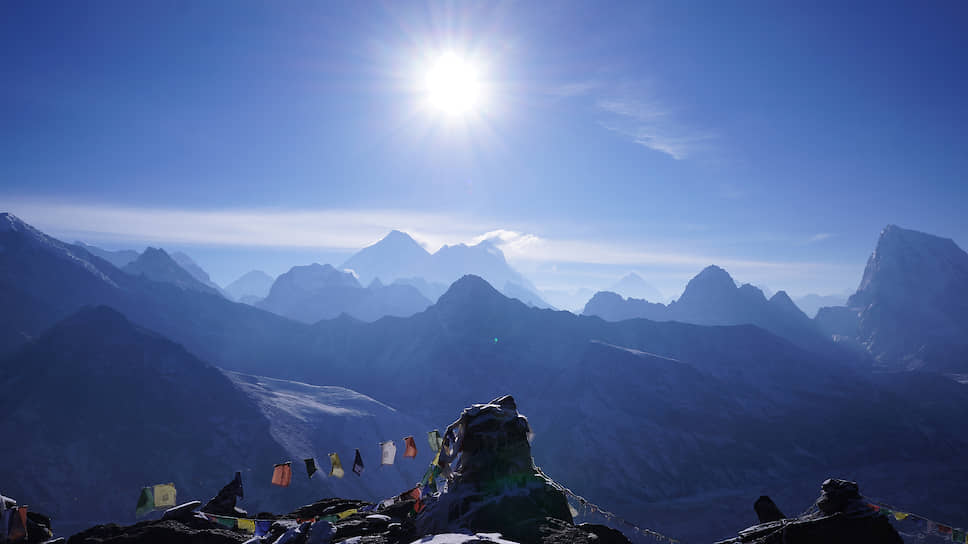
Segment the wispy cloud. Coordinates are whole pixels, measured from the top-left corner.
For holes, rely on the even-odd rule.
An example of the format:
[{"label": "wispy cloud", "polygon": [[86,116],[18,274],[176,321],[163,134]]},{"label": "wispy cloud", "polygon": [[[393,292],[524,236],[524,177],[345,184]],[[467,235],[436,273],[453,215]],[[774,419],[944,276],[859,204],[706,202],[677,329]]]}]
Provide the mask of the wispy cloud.
[{"label": "wispy cloud", "polygon": [[692,127],[683,122],[668,102],[661,100],[646,85],[611,82],[601,79],[589,79],[562,84],[552,88],[548,94],[565,98],[591,98],[595,109],[601,117],[598,123],[604,128],[627,137],[635,143],[666,154],[678,160],[684,159],[709,145],[710,141],[716,138],[715,131]]},{"label": "wispy cloud", "polygon": [[657,151],[665,153],[677,160],[685,159],[715,137],[713,132],[705,130],[697,130],[689,128],[676,119],[670,110],[653,101],[647,101],[630,97],[601,99],[596,104],[599,110],[607,114],[607,118],[599,122],[604,128],[628,137],[635,143]]},{"label": "wispy cloud", "polygon": [[831,238],[836,235],[829,233],[818,233],[807,239],[808,243],[813,243],[822,241]]},{"label": "wispy cloud", "polygon": [[475,244],[487,239],[500,248],[511,262],[526,267],[570,263],[662,269],[690,276],[709,264],[717,264],[750,281],[777,281],[777,277],[803,277],[830,272],[843,272],[844,267],[833,263],[759,260],[721,254],[665,251],[634,244],[623,244],[605,240],[569,239],[496,226],[495,222],[451,214],[392,210],[290,210],[268,209],[192,210],[122,206],[106,204],[70,204],[35,201],[12,202],[7,199],[8,210],[41,229],[67,241],[80,240],[98,243],[111,242],[114,246],[142,244],[334,249],[355,250],[374,243],[392,229],[405,230],[432,252],[445,244],[466,243]]}]

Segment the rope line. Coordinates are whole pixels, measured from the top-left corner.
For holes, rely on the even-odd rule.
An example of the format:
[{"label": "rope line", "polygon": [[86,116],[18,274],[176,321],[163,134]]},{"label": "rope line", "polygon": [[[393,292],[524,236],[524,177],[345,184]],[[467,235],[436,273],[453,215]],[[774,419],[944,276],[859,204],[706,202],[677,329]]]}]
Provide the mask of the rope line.
[{"label": "rope line", "polygon": [[583,508],[587,507],[593,512],[599,513],[608,520],[620,523],[635,531],[636,533],[656,539],[676,544],[681,544],[679,540],[670,537],[653,530],[646,528],[642,528],[589,501],[583,497],[573,492],[569,489],[563,486],[544,473],[540,467],[536,467],[538,473],[549,481],[554,488],[577,501]]}]

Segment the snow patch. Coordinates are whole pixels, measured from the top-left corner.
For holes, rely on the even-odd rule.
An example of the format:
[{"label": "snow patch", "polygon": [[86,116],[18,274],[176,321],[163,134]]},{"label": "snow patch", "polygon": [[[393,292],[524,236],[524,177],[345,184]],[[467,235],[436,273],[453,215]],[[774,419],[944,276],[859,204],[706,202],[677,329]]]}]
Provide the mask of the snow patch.
[{"label": "snow patch", "polygon": [[517,544],[519,543],[501,538],[501,533],[481,533],[473,534],[469,533],[446,533],[435,535],[430,535],[414,541],[410,544],[455,544],[478,543],[482,542],[486,543],[507,544]]}]

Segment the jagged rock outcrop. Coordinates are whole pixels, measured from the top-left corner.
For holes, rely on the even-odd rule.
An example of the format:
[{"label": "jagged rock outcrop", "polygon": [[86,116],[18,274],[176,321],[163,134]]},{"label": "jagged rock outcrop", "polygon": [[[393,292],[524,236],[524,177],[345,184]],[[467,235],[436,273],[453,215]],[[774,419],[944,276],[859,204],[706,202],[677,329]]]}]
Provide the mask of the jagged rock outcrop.
[{"label": "jagged rock outcrop", "polygon": [[[796,518],[785,518],[760,524],[741,531],[738,537],[717,543],[722,544],[811,544],[822,542],[828,544],[902,544],[902,539],[885,516],[873,510],[861,495],[857,483],[838,479],[827,479],[821,486],[822,492],[812,508],[806,513]],[[765,501],[773,502],[767,497],[760,497],[756,504],[758,514],[763,521],[760,511]],[[773,509],[779,511],[774,504]]]},{"label": "jagged rock outcrop", "polygon": [[566,497],[534,466],[529,440],[530,427],[527,419],[518,413],[514,398],[508,395],[484,404],[474,405],[464,410],[459,419],[447,428],[438,462],[447,480],[446,489],[430,498],[416,520],[417,534],[431,534],[465,529],[475,532],[500,532],[508,538],[525,542],[547,542],[548,537],[565,529],[571,541],[598,540],[592,531],[581,529],[575,532]]}]

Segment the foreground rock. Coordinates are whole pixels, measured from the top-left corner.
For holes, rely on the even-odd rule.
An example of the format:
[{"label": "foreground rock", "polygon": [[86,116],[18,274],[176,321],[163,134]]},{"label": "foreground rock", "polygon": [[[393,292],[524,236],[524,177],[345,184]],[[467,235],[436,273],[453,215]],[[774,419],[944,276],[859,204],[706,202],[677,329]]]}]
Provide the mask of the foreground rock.
[{"label": "foreground rock", "polygon": [[[760,524],[741,531],[739,537],[723,541],[717,544],[809,544],[822,542],[829,544],[902,544],[902,539],[886,517],[874,511],[863,498],[856,483],[843,480],[827,479],[822,485],[822,493],[811,510],[797,518],[785,518]],[[768,497],[761,497],[757,502],[757,512],[763,522],[779,511]]]},{"label": "foreground rock", "polygon": [[[575,542],[598,541],[599,537],[588,529],[573,524],[566,497],[534,465],[528,438],[530,427],[526,418],[518,413],[514,399],[509,395],[482,405],[475,405],[464,410],[459,419],[448,427],[441,450],[439,465],[447,480],[447,490],[429,497],[425,508],[416,519],[417,532],[423,535],[466,529],[475,532],[500,532],[507,538],[523,542]],[[616,542],[628,542],[625,538],[618,535]],[[456,468],[451,468],[451,462],[456,462]]]},{"label": "foreground rock", "polygon": [[[448,481],[441,491],[432,493],[429,488],[436,488],[436,477],[422,490],[414,490],[376,505],[367,502],[341,499],[325,499],[281,516],[265,513],[254,514],[253,519],[273,520],[267,534],[255,537],[238,529],[222,526],[199,513],[181,510],[179,518],[144,522],[126,527],[112,524],[97,526],[71,537],[68,544],[103,544],[128,542],[225,544],[239,542],[285,544],[319,544],[342,542],[357,542],[371,544],[406,544],[417,541],[433,541],[433,535],[447,534],[446,542],[471,542],[486,541],[498,532],[506,542],[553,544],[563,543],[630,544],[621,532],[599,525],[574,525],[565,495],[534,466],[528,439],[530,429],[527,419],[519,414],[513,398],[506,395],[489,403],[468,407],[447,430],[437,467]],[[236,496],[241,494],[241,487],[233,481],[205,506],[232,516]]]}]

